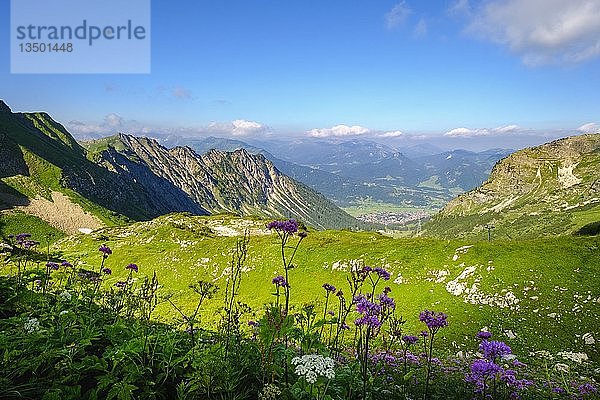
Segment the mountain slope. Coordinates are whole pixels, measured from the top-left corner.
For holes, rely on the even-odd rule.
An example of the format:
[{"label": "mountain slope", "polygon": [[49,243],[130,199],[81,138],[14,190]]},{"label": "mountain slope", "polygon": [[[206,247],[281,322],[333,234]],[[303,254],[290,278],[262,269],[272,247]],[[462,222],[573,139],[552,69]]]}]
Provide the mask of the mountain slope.
[{"label": "mountain slope", "polygon": [[135,219],[150,219],[171,210],[168,204],[158,202],[151,188],[146,188],[133,181],[125,179],[114,172],[109,171],[86,158],[86,152],[62,126],[45,113],[13,113],[5,103],[0,102],[0,151],[2,158],[0,165],[0,201],[2,209],[11,209],[15,206],[28,206],[32,199],[44,199],[52,203],[55,196],[66,196],[69,202],[77,205],[82,213],[90,212],[107,224],[114,223],[120,220],[119,214]]},{"label": "mountain slope", "polygon": [[536,147],[521,150],[498,162],[494,168],[488,181],[480,187],[453,200],[425,226],[425,233],[436,236],[455,237],[481,235],[487,231],[486,224],[493,225],[494,237],[531,237],[575,233],[582,229],[589,232],[591,227],[600,220],[600,133],[566,138]]},{"label": "mountain slope", "polygon": [[72,233],[82,228],[96,228],[105,224],[121,223],[123,216],[136,220],[145,220],[173,212],[188,212],[198,215],[205,215],[211,212],[233,212],[245,215],[255,214],[273,218],[294,217],[317,228],[354,227],[358,224],[356,220],[335,206],[320,194],[282,174],[263,156],[253,156],[244,150],[231,153],[211,152],[201,157],[189,148],[180,147],[168,150],[153,140],[122,135],[87,143],[87,149],[76,142],[66,129],[45,113],[13,113],[5,103],[0,103],[0,211],[5,215],[13,215],[18,219],[17,211],[36,216],[64,232]]},{"label": "mountain slope", "polygon": [[88,145],[96,160],[109,169],[131,174],[137,181],[145,182],[142,172],[147,171],[173,184],[203,209],[211,213],[232,212],[244,215],[257,215],[274,218],[284,217],[293,217],[317,228],[352,227],[357,226],[357,221],[334,205],[324,197],[311,189],[279,172],[271,162],[261,155],[253,155],[243,149],[230,152],[212,150],[200,156],[189,147],[176,147],[168,150],[153,139],[142,138],[121,134],[116,137],[107,138]]}]

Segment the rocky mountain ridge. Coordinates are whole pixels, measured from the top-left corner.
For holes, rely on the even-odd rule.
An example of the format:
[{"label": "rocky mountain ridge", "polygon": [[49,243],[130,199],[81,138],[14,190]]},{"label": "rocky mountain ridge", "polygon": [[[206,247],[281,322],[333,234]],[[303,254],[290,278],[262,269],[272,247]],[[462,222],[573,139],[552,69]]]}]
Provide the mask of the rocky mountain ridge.
[{"label": "rocky mountain ridge", "polygon": [[51,203],[58,193],[62,194],[85,213],[90,213],[109,224],[121,222],[124,217],[136,220],[145,220],[172,212],[188,212],[198,215],[220,212],[232,212],[244,215],[259,215],[272,218],[295,217],[316,228],[331,228],[354,227],[358,222],[314,191],[282,174],[262,156],[253,156],[246,152],[213,152],[201,157],[189,148],[181,147],[168,150],[152,139],[139,138],[123,134],[93,142],[83,148],[64,127],[45,113],[13,113],[5,103],[0,101],[0,208],[8,213],[16,206],[27,206],[33,199],[42,198]]},{"label": "rocky mountain ridge", "polygon": [[[168,149],[159,144],[156,140],[128,135],[120,134],[117,136],[88,143],[89,148],[103,148],[97,155],[98,161],[110,169],[133,171],[131,164],[144,165],[155,175],[170,182],[189,196],[194,202],[210,213],[231,212],[246,215],[256,215],[274,218],[284,216],[297,218],[317,228],[326,228],[332,226],[356,226],[356,221],[331,203],[323,196],[278,171],[272,163],[261,154],[250,154],[246,149],[239,149],[232,152],[213,150],[200,155],[188,147],[176,147]],[[138,173],[138,180],[145,179]],[[102,142],[110,143],[103,147]],[[117,140],[120,146],[114,145]],[[117,156],[124,156],[126,160]]]}]

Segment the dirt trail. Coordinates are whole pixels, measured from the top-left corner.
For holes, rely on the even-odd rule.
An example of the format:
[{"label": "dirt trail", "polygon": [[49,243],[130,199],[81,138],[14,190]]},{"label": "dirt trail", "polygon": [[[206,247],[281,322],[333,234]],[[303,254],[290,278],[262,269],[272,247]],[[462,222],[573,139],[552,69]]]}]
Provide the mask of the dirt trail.
[{"label": "dirt trail", "polygon": [[53,202],[41,197],[29,199],[30,204],[14,206],[11,210],[17,210],[37,217],[45,221],[56,228],[68,234],[78,233],[80,229],[97,229],[104,226],[101,220],[87,212],[79,205],[74,203],[66,196],[59,192],[51,192]]}]

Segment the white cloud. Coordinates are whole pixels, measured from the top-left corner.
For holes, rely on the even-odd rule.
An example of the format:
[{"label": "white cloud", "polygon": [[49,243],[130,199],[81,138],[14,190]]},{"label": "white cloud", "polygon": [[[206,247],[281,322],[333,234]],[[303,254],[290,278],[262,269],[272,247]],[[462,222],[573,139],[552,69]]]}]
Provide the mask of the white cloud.
[{"label": "white cloud", "polygon": [[417,24],[414,29],[414,35],[417,37],[423,37],[427,35],[428,31],[428,26],[426,21],[422,17]]},{"label": "white cloud", "polygon": [[517,133],[523,130],[517,125],[512,124],[514,125],[509,125],[501,127],[499,127],[492,129],[493,133],[502,134],[506,134]]},{"label": "white cloud", "polygon": [[235,136],[245,136],[258,133],[264,132],[267,128],[265,126],[257,122],[244,120],[234,120],[231,124],[232,128],[230,133]]},{"label": "white cloud", "polygon": [[113,113],[111,113],[104,117],[104,122],[103,126],[115,128],[120,127],[123,125],[123,118],[117,114]]},{"label": "white cloud", "polygon": [[[508,47],[511,51],[519,55],[527,65],[535,65],[559,63],[579,63],[600,55],[600,1],[596,0],[489,0],[468,15],[469,21],[467,31],[480,37]],[[455,9],[468,9],[468,2],[458,1],[455,5]]]},{"label": "white cloud", "polygon": [[68,130],[72,133],[79,136],[85,136],[96,135],[100,136],[108,134],[112,134],[116,133],[125,126],[125,122],[122,117],[114,113],[112,113],[105,116],[102,122],[96,123],[88,123],[76,120],[68,122],[66,125]]},{"label": "white cloud", "polygon": [[470,137],[493,136],[511,135],[525,132],[522,128],[517,125],[507,125],[503,126],[494,128],[485,128],[471,129],[463,127],[453,129],[445,133],[444,136],[449,137]]},{"label": "white cloud", "polygon": [[399,1],[385,16],[385,24],[388,29],[393,29],[400,26],[404,24],[404,23],[408,17],[412,12],[408,6],[405,1]]},{"label": "white cloud", "polygon": [[396,131],[390,131],[381,133],[377,135],[377,137],[384,138],[395,138],[399,137],[406,136],[404,133],[398,130]]},{"label": "white cloud", "polygon": [[600,124],[596,123],[587,123],[577,128],[578,131],[584,133],[600,133]]},{"label": "white cloud", "polygon": [[91,122],[71,121],[66,125],[68,130],[77,137],[85,139],[113,135],[120,132],[138,135],[166,134],[187,137],[216,135],[225,136],[247,136],[265,134],[271,132],[269,127],[257,122],[240,119],[227,123],[218,123],[214,122],[204,126],[192,127],[165,127],[157,125],[146,125],[134,120],[127,120],[116,114],[109,114],[100,122]]},{"label": "white cloud", "polygon": [[370,133],[370,129],[356,125],[352,126],[341,124],[331,128],[327,128],[313,129],[308,131],[308,135],[314,137],[336,137],[355,136],[364,135]]}]

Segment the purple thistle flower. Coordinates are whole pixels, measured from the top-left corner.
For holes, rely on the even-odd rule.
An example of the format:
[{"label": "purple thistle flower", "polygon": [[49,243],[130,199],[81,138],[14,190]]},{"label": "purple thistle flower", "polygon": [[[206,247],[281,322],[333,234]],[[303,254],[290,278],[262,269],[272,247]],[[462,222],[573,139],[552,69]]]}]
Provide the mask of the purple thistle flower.
[{"label": "purple thistle flower", "polygon": [[390,279],[391,276],[389,272],[384,269],[380,267],[376,267],[378,268],[373,269],[373,273],[374,272],[382,279],[386,280],[386,281]]},{"label": "purple thistle flower", "polygon": [[46,262],[46,267],[50,270],[58,270],[60,265],[54,262],[48,262],[47,264]]},{"label": "purple thistle flower", "polygon": [[110,268],[106,267],[102,269],[102,272],[107,275],[111,275],[112,274],[112,270]]},{"label": "purple thistle flower", "polygon": [[479,349],[483,354],[484,358],[490,361],[494,361],[499,358],[512,353],[511,348],[503,342],[495,341],[487,341],[485,340],[480,343]]},{"label": "purple thistle flower", "polygon": [[70,268],[71,266],[72,268],[72,264],[67,261],[63,261],[61,264],[61,266]]},{"label": "purple thistle flower", "polygon": [[126,269],[133,271],[137,273],[138,271],[138,266],[136,264],[132,263],[127,265]]},{"label": "purple thistle flower", "polygon": [[343,295],[344,295],[342,290],[338,290],[336,294],[337,297],[343,297]]},{"label": "purple thistle flower", "polygon": [[447,315],[441,312],[429,311],[430,310],[425,310],[420,313],[419,318],[421,322],[425,323],[429,330],[435,333],[440,329],[448,325],[447,319]]},{"label": "purple thistle flower", "polygon": [[276,220],[271,222],[266,227],[270,230],[274,229],[291,235],[298,231],[298,222],[294,219],[290,219],[285,221],[280,221]]},{"label": "purple thistle flower", "polygon": [[272,279],[272,284],[276,285],[278,287],[289,287],[289,286],[284,277],[280,275]]},{"label": "purple thistle flower", "polygon": [[103,244],[103,245],[99,247],[98,252],[99,250],[102,254],[103,258],[105,258],[112,254],[112,251],[107,245]]},{"label": "purple thistle flower", "polygon": [[413,335],[406,335],[402,337],[402,341],[406,343],[408,345],[413,345],[419,341],[418,337]]},{"label": "purple thistle flower", "polygon": [[259,323],[253,320],[250,320],[247,322],[248,326],[254,327],[258,327],[259,325]]},{"label": "purple thistle flower", "polygon": [[322,287],[327,291],[325,292],[331,293],[336,292],[336,287],[328,283],[324,283]]},{"label": "purple thistle flower", "polygon": [[421,333],[420,331],[420,336],[424,338],[428,337],[429,335],[430,334],[426,331],[422,331]]},{"label": "purple thistle flower", "polygon": [[477,333],[477,338],[484,340],[489,340],[492,336],[493,335],[489,332],[485,331],[481,331]]}]

